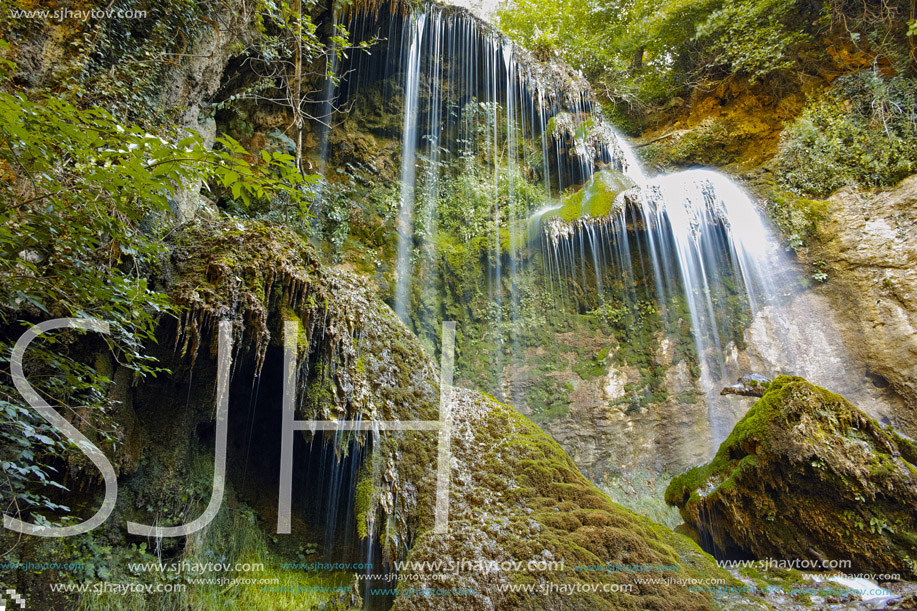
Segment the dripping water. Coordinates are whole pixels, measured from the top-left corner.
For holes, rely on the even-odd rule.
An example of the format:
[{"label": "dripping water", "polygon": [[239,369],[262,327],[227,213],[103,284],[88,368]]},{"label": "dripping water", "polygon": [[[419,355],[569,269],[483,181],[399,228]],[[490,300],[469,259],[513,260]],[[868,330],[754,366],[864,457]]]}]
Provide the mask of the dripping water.
[{"label": "dripping water", "polygon": [[[482,190],[488,192],[489,220],[481,232],[487,243],[483,266],[493,353],[486,355],[493,375],[484,390],[522,404],[526,399],[504,373],[524,366],[520,281],[525,275],[540,274],[556,310],[570,317],[621,304],[654,303],[667,336],[688,333],[697,371],[692,370],[707,405],[710,451],[725,438],[738,416],[717,394],[737,373],[733,355],[751,337],[743,329],[767,312],[778,312],[785,325],[771,325],[756,361],[768,374],[795,373],[827,386],[837,383],[803,357],[795,358],[786,326],[805,332],[806,323],[787,305],[803,283],[790,258],[784,253],[753,200],[729,178],[708,169],[651,177],[642,170],[633,149],[614,132],[577,76],[537,63],[498,32],[465,12],[429,5],[403,15],[372,12],[354,15],[348,28],[359,39],[382,39],[384,48],[369,57],[357,53],[341,66],[340,100],[353,99],[375,83],[383,83],[401,103],[401,160],[393,299],[394,311],[435,348],[437,327],[445,315],[436,234],[441,222],[437,214],[446,163],[483,158],[487,173],[480,176]],[[564,197],[588,184],[599,172],[624,178],[631,186],[618,195],[608,216],[558,223],[545,221],[564,204]],[[518,196],[521,180],[541,188],[539,202],[523,201]],[[846,349],[835,341],[818,348],[824,353],[841,354]]]}]

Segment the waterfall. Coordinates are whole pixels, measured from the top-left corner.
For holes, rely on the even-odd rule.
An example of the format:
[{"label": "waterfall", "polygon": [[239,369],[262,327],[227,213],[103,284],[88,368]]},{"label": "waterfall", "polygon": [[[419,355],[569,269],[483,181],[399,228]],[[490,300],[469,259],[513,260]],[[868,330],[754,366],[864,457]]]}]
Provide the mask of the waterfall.
[{"label": "waterfall", "polygon": [[405,47],[407,56],[406,61],[406,81],[404,89],[404,108],[401,176],[401,208],[398,221],[397,284],[395,302],[396,313],[401,317],[405,317],[408,304],[408,292],[411,281],[412,260],[410,251],[413,239],[415,196],[415,185],[417,126],[418,119],[417,114],[419,87],[421,46],[427,15],[423,13],[417,15],[411,14],[405,33],[408,38]]},{"label": "waterfall", "polygon": [[[699,358],[701,388],[706,391],[711,430],[715,444],[725,439],[734,424],[730,419],[724,419],[715,409],[719,389],[730,382],[724,355],[724,335],[717,320],[717,305],[729,299],[723,278],[734,278],[744,292],[740,295],[740,306],[747,309],[753,319],[765,299],[769,302],[779,296],[772,279],[780,275],[775,262],[780,260],[778,245],[747,194],[725,176],[709,170],[694,170],[652,179],[641,185],[641,204],[646,215],[653,214],[653,262],[676,260],[688,307],[696,350]],[[672,271],[655,268],[656,278],[666,278]],[[666,296],[674,293],[670,285],[662,289]]]},{"label": "waterfall", "polygon": [[[711,452],[727,437],[744,410],[718,392],[750,368],[774,375],[781,373],[804,376],[815,383],[843,391],[876,418],[888,417],[887,404],[868,387],[859,386],[851,350],[836,333],[836,321],[828,305],[805,299],[805,279],[747,193],[728,177],[711,170],[691,170],[646,179],[638,170],[629,174],[636,186],[618,195],[610,217],[580,219],[574,223],[550,222],[543,224],[551,274],[561,277],[586,273],[586,253],[590,254],[599,307],[605,297],[601,279],[611,274],[623,279],[628,289],[625,302],[636,303],[640,297],[633,293],[634,266],[650,261],[656,302],[666,304],[684,298],[699,369],[699,385],[706,397],[711,438]],[[739,343],[747,344],[745,369],[735,361]],[[676,322],[663,310],[667,328]],[[541,218],[550,210],[539,211]]]},{"label": "waterfall", "polygon": [[[626,336],[650,320],[673,342],[690,335],[685,355],[708,409],[710,451],[725,438],[746,405],[719,398],[719,390],[752,367],[769,374],[795,373],[836,389],[858,392],[844,379],[852,365],[846,347],[830,334],[830,312],[799,298],[806,283],[747,193],[724,175],[705,169],[648,177],[633,151],[603,117],[581,75],[554,64],[539,62],[490,26],[460,9],[428,5],[402,13],[373,10],[354,13],[348,27],[357,40],[379,40],[384,48],[369,55],[357,53],[341,62],[340,107],[356,102],[374,86],[386,103],[400,107],[400,194],[392,303],[397,314],[435,349],[440,321],[462,315],[482,321],[480,336],[459,340],[482,347],[471,358],[490,360],[489,378],[474,381],[499,398],[525,404],[525,390],[505,372],[526,370],[525,338],[533,336],[532,309],[548,320],[558,311],[569,317],[591,315],[617,324]],[[480,246],[485,312],[462,313],[462,297],[445,293],[456,290],[444,260],[455,250]],[[469,196],[455,210],[455,189],[464,179],[481,202]],[[648,387],[619,399],[637,404],[650,400]],[[444,246],[443,231],[450,227],[461,234]],[[543,292],[551,299],[534,308],[531,304]]]},{"label": "waterfall", "polygon": [[[517,346],[515,335],[503,338],[499,328],[520,318],[519,270],[526,241],[525,221],[534,210],[516,194],[526,180],[522,170],[537,167],[537,182],[543,186],[542,205],[555,193],[588,179],[599,165],[621,169],[636,166],[612,140],[583,127],[585,121],[597,112],[582,77],[539,63],[497,31],[464,11],[431,5],[402,15],[371,11],[354,14],[348,28],[357,40],[380,40],[385,49],[370,55],[356,53],[341,64],[340,108],[356,98],[372,82],[391,82],[392,95],[401,101],[400,203],[396,227],[398,236],[393,304],[396,313],[423,336],[439,325],[441,300],[437,267],[438,252],[431,238],[437,231],[439,213],[435,204],[443,187],[439,179],[445,167],[482,159],[488,168],[477,177],[489,200],[489,222],[479,230],[487,245],[487,292],[495,318],[493,342]],[[494,355],[494,370],[499,381],[503,354]],[[492,390],[502,396],[502,383]],[[507,352],[519,356],[517,348]]]}]

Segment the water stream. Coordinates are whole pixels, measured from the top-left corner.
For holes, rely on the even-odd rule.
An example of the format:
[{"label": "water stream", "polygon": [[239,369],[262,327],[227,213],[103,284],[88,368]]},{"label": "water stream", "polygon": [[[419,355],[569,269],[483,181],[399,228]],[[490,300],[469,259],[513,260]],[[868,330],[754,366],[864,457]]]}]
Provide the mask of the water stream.
[{"label": "water stream", "polygon": [[[430,5],[403,15],[377,11],[352,14],[348,28],[357,40],[379,39],[383,48],[371,54],[355,54],[341,64],[341,101],[356,101],[374,87],[386,91],[387,103],[401,107],[400,191],[393,296],[395,313],[435,344],[435,328],[449,315],[439,233],[454,213],[443,206],[458,175],[474,181],[484,202],[466,201],[458,226],[467,231],[467,242],[484,241],[486,256],[479,263],[486,276],[490,341],[498,348],[489,355],[493,377],[482,389],[521,404],[526,397],[506,372],[526,368],[524,300],[532,277],[549,289],[555,309],[574,315],[592,312],[612,315],[623,308],[654,310],[668,334],[687,325],[693,345],[693,372],[707,404],[710,453],[724,439],[749,403],[719,396],[720,389],[751,370],[802,375],[819,384],[855,394],[865,408],[881,416],[881,402],[850,383],[849,369],[857,367],[840,339],[831,333],[832,315],[819,303],[805,297],[806,282],[748,194],[724,174],[702,169],[650,177],[641,167],[633,150],[604,119],[582,76],[556,65],[540,62],[482,21],[461,10]],[[573,200],[581,209],[570,215]]]}]

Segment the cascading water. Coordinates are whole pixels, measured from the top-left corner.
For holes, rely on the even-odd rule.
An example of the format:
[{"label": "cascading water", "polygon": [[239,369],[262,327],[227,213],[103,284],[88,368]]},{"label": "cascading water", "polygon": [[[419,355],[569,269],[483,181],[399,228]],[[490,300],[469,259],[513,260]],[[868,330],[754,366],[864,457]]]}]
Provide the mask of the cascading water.
[{"label": "cascading water", "polygon": [[405,318],[408,304],[408,292],[410,288],[413,262],[411,252],[413,238],[416,178],[416,166],[417,118],[420,54],[427,14],[419,14],[416,19],[410,19],[410,25],[404,30],[408,40],[404,46],[406,50],[406,81],[404,91],[404,113],[401,176],[401,208],[398,221],[397,283],[395,301],[395,311],[401,318]]},{"label": "cascading water", "polygon": [[[435,202],[442,197],[441,173],[481,157],[489,168],[475,177],[488,190],[489,220],[475,235],[487,240],[488,295],[499,330],[504,320],[518,320],[520,304],[517,279],[526,232],[523,220],[535,209],[530,202],[519,200],[519,185],[527,180],[522,171],[537,165],[538,182],[545,186],[538,202],[542,205],[550,194],[587,180],[597,162],[619,168],[629,164],[613,140],[596,137],[575,139],[576,123],[595,112],[585,85],[532,60],[499,33],[463,11],[433,6],[401,16],[369,12],[356,15],[348,28],[358,40],[382,39],[388,51],[369,55],[357,54],[342,66],[341,106],[356,98],[372,82],[395,81],[402,111],[401,131],[400,198],[397,223],[398,241],[395,267],[394,310],[421,334],[433,339],[441,305],[437,284],[438,251],[433,241],[440,213]],[[503,370],[502,354],[494,354],[494,371]],[[494,342],[513,343],[513,338],[495,334]],[[496,383],[496,394],[502,394],[502,384]]]},{"label": "cascading water", "polygon": [[[700,386],[706,392],[712,436],[715,444],[725,439],[734,424],[733,420],[716,411],[718,390],[731,381],[724,355],[726,343],[717,315],[717,309],[729,319],[741,318],[742,311],[724,312],[730,293],[740,291],[739,309],[747,309],[752,318],[756,315],[763,300],[770,302],[779,295],[773,281],[780,273],[773,261],[779,257],[777,245],[748,196],[726,177],[711,171],[700,170],[680,173],[648,180],[642,184],[639,201],[645,217],[653,215],[651,248],[655,277],[663,281],[663,298],[675,296],[670,277],[672,270],[661,265],[661,261],[675,261],[688,308],[700,370]],[[734,289],[725,285],[725,278],[737,281]]]},{"label": "cascading water", "polygon": [[[857,393],[843,379],[852,365],[844,346],[827,331],[831,314],[813,306],[803,312],[798,298],[805,283],[746,193],[725,176],[705,169],[647,178],[633,153],[601,116],[582,77],[551,64],[539,63],[496,31],[464,11],[433,5],[399,14],[374,9],[352,15],[348,28],[356,40],[379,40],[388,48],[370,55],[358,53],[340,64],[339,107],[357,104],[381,90],[382,105],[400,111],[399,125],[375,128],[380,137],[398,137],[402,143],[393,296],[394,310],[434,348],[440,321],[465,317],[479,322],[480,336],[459,338],[460,367],[471,359],[489,362],[489,374],[471,382],[522,407],[532,394],[519,379],[533,351],[553,349],[551,345],[532,346],[539,322],[558,310],[568,317],[593,316],[621,329],[622,336],[642,332],[644,345],[690,339],[677,357],[687,362],[708,410],[707,440],[686,440],[714,450],[749,403],[719,398],[719,390],[750,370],[803,375],[820,384]],[[637,409],[656,400],[657,384],[625,385],[611,394]],[[487,286],[454,283],[458,254],[481,268]],[[868,398],[861,401],[866,409],[878,403]],[[539,300],[541,286],[551,301]],[[474,301],[482,311],[469,313]]]},{"label": "cascading water", "polygon": [[[559,276],[586,272],[583,261],[590,252],[599,305],[603,299],[602,277],[610,273],[620,276],[632,288],[635,265],[650,260],[656,301],[664,305],[684,298],[697,357],[699,385],[706,396],[713,450],[726,438],[744,409],[737,410],[733,400],[720,398],[719,390],[750,369],[803,376],[821,385],[842,389],[878,417],[887,417],[881,401],[864,389],[851,385],[851,369],[855,368],[847,347],[831,330],[833,317],[826,307],[797,300],[806,282],[763,219],[750,197],[728,177],[710,170],[693,170],[652,178],[630,173],[637,186],[618,195],[609,218],[582,219],[573,224],[555,221],[544,224],[550,271]],[[746,344],[745,371],[736,359],[737,344]],[[634,248],[629,243],[633,238],[627,227],[640,224]],[[676,323],[663,308],[666,326]],[[639,296],[628,290],[627,301],[636,302]]]}]

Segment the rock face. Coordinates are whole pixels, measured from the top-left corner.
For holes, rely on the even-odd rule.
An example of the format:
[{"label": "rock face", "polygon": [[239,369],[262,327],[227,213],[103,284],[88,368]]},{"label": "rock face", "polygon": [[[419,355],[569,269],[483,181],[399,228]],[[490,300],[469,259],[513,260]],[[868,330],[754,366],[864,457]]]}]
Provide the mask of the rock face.
[{"label": "rock face", "polygon": [[797,377],[780,376],[771,383],[768,391],[736,426],[711,463],[695,468],[673,479],[666,493],[666,503],[678,506],[688,528],[706,548],[729,557],[784,558],[850,560],[855,570],[917,575],[917,516],[914,512],[917,494],[917,444],[885,429],[842,397]]},{"label": "rock face", "polygon": [[[560,446],[512,408],[478,392],[454,390],[449,533],[445,536],[432,533],[436,448],[428,433],[381,434],[373,444],[372,459],[359,475],[354,510],[361,538],[376,537],[391,561],[407,552],[408,560],[482,564],[442,579],[439,568],[427,576],[416,570],[401,586],[405,588],[471,588],[475,596],[444,596],[433,598],[435,609],[526,609],[527,595],[503,591],[503,585],[534,583],[560,588],[545,596],[557,608],[707,609],[713,605],[708,596],[674,584],[637,585],[629,573],[577,572],[576,565],[636,564],[674,566],[671,577],[704,577],[718,572],[693,542],[615,504],[581,474]],[[290,233],[255,224],[210,222],[185,228],[173,251],[171,290],[175,300],[187,306],[177,343],[189,358],[207,362],[213,320],[226,317],[234,322],[234,337],[251,352],[256,367],[278,347],[282,319],[299,319],[303,326],[300,338],[302,404],[298,418],[385,420],[435,419],[439,383],[431,359],[390,309],[352,275],[323,269],[308,246]],[[570,593],[577,583],[616,584],[617,591],[584,594]],[[396,609],[431,608],[431,599],[422,596],[397,598]],[[530,567],[528,561],[563,562],[561,569]],[[271,523],[271,509],[265,510],[264,523]]]},{"label": "rock face", "polygon": [[917,328],[917,177],[910,177],[890,191],[867,195],[847,189],[835,193],[828,201],[830,205],[829,219],[819,225],[821,245],[817,256],[826,262],[826,271],[830,279],[824,289],[843,317],[851,322],[852,331],[858,335],[857,347],[866,361],[870,363],[873,383],[878,386],[890,385],[906,399],[909,408],[904,415],[903,430],[917,430]]},{"label": "rock face", "polygon": [[[485,594],[472,597],[397,598],[395,610],[441,609],[531,609],[534,601],[543,609],[707,609],[712,603],[697,593],[670,584],[636,585],[631,574],[582,571],[582,567],[615,563],[626,565],[680,566],[669,575],[681,578],[713,574],[709,561],[691,541],[613,503],[580,473],[560,446],[512,408],[473,391],[457,390],[454,399],[453,473],[449,533],[442,537],[427,531],[417,539],[407,560],[420,564],[441,562],[459,567],[463,561],[481,562],[492,568],[482,571],[459,569],[454,577],[443,578],[438,570],[419,580],[402,581],[401,587],[445,589],[462,588]],[[624,590],[616,592],[572,592],[580,584]],[[505,590],[512,584],[534,585],[532,593]],[[555,571],[547,564],[563,560],[563,568]]]},{"label": "rock face", "polygon": [[913,437],[917,431],[912,424],[906,400],[890,385],[874,373],[874,365],[863,350],[864,340],[856,322],[850,317],[855,313],[836,310],[834,300],[825,295],[827,285],[799,291],[786,297],[780,307],[765,307],[759,312],[746,331],[747,350],[737,353],[736,363],[741,371],[762,371],[770,374],[800,375],[818,385],[831,389],[847,398],[870,416],[885,425],[892,425]]},{"label": "rock face", "polygon": [[[664,382],[669,394],[663,402],[638,408],[626,401],[631,395],[624,390],[626,386],[640,383],[641,375],[637,368],[613,364],[607,367],[607,373],[591,380],[583,380],[572,371],[556,372],[575,387],[570,396],[569,411],[560,417],[539,422],[540,426],[562,445],[583,472],[596,482],[604,485],[614,480],[615,476],[645,466],[656,472],[675,472],[708,459],[712,443],[709,428],[707,403],[684,361],[672,366],[670,359],[665,365]],[[656,355],[657,362],[664,362],[664,356]]]}]

